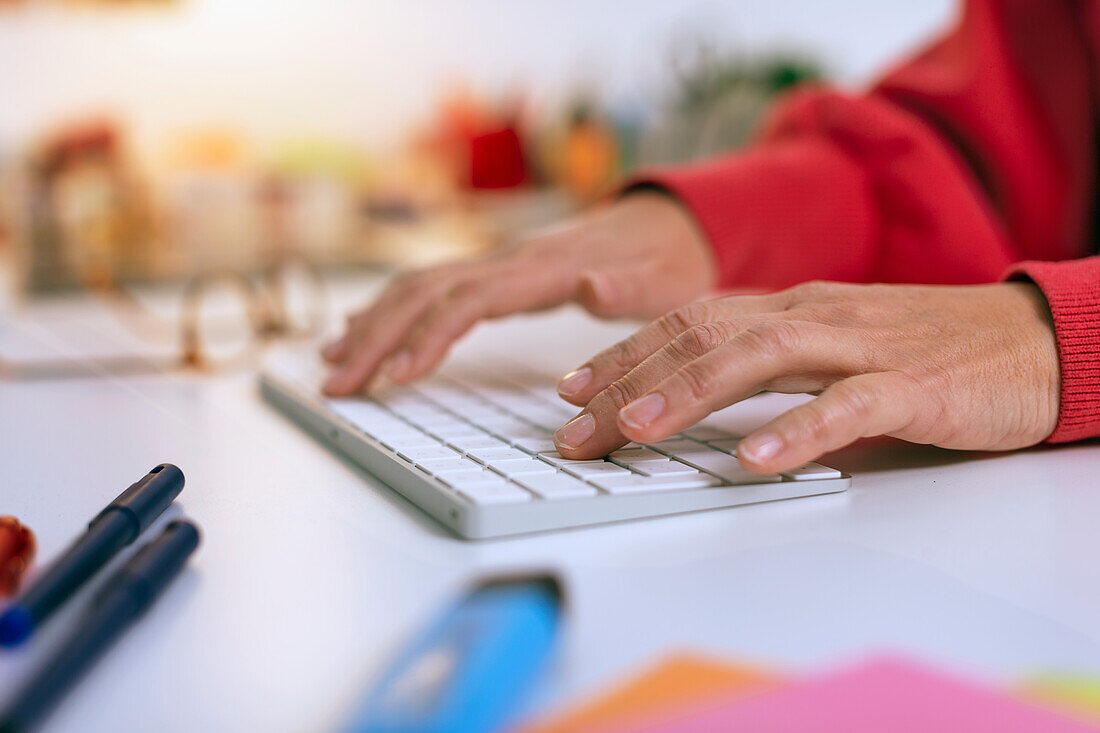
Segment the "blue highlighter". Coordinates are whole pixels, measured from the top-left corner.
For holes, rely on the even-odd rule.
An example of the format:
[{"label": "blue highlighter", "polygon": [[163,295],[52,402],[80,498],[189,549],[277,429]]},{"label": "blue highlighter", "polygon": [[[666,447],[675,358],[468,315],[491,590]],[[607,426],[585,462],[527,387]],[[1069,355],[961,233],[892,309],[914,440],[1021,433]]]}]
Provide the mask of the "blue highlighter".
[{"label": "blue highlighter", "polygon": [[550,659],[560,627],[562,596],[559,582],[551,576],[494,579],[478,586],[433,620],[404,650],[387,669],[345,731],[349,733],[492,733],[508,723]]}]

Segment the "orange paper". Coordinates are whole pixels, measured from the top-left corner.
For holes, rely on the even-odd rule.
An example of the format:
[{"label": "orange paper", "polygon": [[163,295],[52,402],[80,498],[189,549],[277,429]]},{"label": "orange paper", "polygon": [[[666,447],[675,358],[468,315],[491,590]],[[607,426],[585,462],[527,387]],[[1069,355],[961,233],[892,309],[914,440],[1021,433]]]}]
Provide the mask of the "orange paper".
[{"label": "orange paper", "polygon": [[633,722],[652,722],[683,708],[698,709],[710,700],[726,702],[732,697],[764,690],[778,684],[778,678],[771,673],[756,668],[733,665],[690,654],[683,654],[667,658],[638,676],[587,702],[562,714],[520,728],[516,733],[579,733],[609,726],[628,726]]}]

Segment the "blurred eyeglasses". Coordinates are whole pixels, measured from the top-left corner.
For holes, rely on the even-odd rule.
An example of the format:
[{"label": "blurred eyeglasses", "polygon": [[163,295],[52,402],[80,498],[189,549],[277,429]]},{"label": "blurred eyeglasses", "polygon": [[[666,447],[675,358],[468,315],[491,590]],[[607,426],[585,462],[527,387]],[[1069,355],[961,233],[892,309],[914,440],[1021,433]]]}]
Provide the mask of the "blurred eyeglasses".
[{"label": "blurred eyeglasses", "polygon": [[[326,310],[323,282],[313,265],[298,259],[285,259],[254,274],[217,270],[195,276],[186,283],[181,294],[155,293],[155,297],[141,296],[116,284],[104,284],[90,290],[94,300],[86,305],[78,301],[42,313],[42,308],[10,321],[7,333],[28,337],[13,344],[0,339],[0,377],[34,379],[86,375],[89,370],[128,373],[190,368],[205,371],[251,365],[267,343],[277,339],[311,338],[322,332]],[[45,342],[46,349],[33,346]]]},{"label": "blurred eyeglasses", "polygon": [[316,269],[304,261],[288,261],[263,270],[255,279],[234,271],[217,271],[198,275],[188,282],[183,293],[180,334],[183,364],[190,367],[204,368],[229,365],[246,361],[267,342],[280,338],[302,338],[318,335],[324,324],[324,288]]}]

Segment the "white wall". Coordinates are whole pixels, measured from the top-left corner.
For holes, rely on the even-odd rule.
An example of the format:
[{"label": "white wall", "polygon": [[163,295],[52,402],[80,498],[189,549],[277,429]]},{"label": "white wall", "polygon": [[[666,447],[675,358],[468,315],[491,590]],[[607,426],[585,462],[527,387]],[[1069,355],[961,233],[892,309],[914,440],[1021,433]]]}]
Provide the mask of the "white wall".
[{"label": "white wall", "polygon": [[465,0],[180,0],[172,7],[97,12],[31,1],[31,7],[0,10],[0,148],[17,144],[43,125],[91,110],[118,110],[130,121],[141,142],[152,144],[172,130],[189,125],[219,123],[239,125],[261,138],[300,133],[332,133],[377,146],[397,137],[409,122],[422,116],[444,85],[463,78],[493,90],[519,83],[545,97],[582,84],[620,100],[650,99],[663,81],[670,38],[695,32],[732,47],[802,47],[818,54],[839,78],[856,83],[948,22],[955,11],[953,0],[730,0],[726,2],[559,0]]}]

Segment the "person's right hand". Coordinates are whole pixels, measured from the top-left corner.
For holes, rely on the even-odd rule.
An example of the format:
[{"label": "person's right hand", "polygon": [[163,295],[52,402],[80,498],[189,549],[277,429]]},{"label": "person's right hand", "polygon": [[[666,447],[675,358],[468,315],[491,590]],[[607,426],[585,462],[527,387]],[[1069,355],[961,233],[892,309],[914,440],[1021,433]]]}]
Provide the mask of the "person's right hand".
[{"label": "person's right hand", "polygon": [[571,223],[526,240],[483,259],[440,266],[402,275],[370,306],[349,317],[344,335],[324,348],[322,354],[334,367],[322,390],[328,395],[341,396],[358,392],[383,376],[393,383],[406,383],[428,374],[439,364],[455,341],[481,319],[548,308],[573,299],[597,316],[654,318],[701,295],[713,285],[717,273],[708,245],[688,213],[673,199],[659,192],[636,192],[609,206],[594,210]]}]

